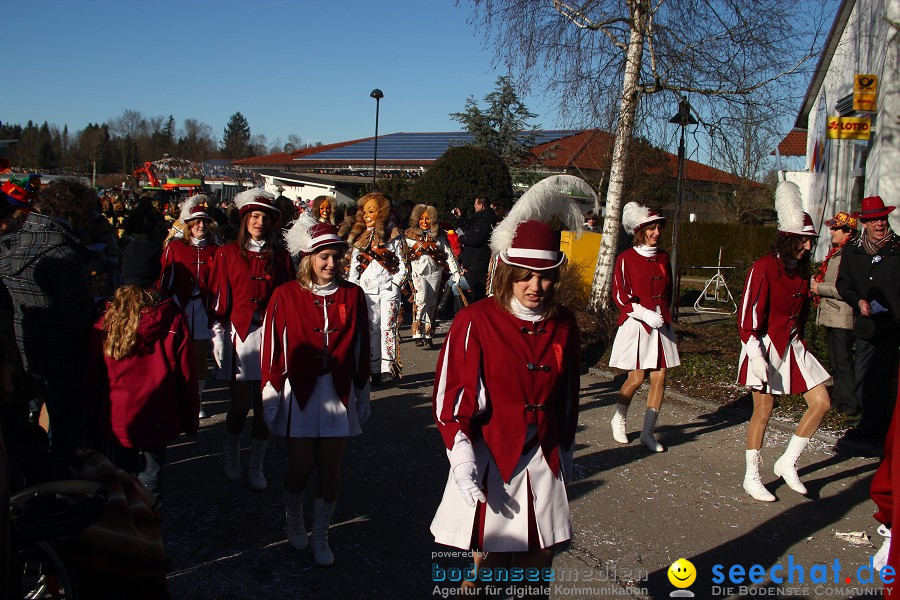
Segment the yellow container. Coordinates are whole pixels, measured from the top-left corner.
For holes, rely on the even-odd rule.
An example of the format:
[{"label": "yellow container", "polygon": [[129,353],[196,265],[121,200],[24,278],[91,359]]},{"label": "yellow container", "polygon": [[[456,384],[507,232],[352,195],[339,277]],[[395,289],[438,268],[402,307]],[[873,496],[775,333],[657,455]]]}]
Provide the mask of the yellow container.
[{"label": "yellow container", "polygon": [[593,232],[584,232],[581,237],[576,239],[572,231],[561,231],[560,250],[565,253],[570,263],[578,266],[580,277],[586,289],[590,289],[594,274],[602,238],[602,234]]}]

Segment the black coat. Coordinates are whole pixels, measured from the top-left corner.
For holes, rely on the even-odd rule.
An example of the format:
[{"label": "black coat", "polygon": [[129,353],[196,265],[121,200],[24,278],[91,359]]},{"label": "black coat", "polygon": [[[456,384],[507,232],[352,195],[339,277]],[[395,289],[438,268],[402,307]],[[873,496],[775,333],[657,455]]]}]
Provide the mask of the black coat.
[{"label": "black coat", "polygon": [[[845,247],[836,283],[837,289],[842,299],[852,307],[855,319],[854,330],[856,337],[870,341],[890,336],[897,336],[900,331],[900,239],[895,239],[882,248],[876,256],[870,256],[862,247],[860,238]],[[861,298],[870,302],[875,301],[887,308],[887,312],[866,317],[860,315],[858,303]]]},{"label": "black coat", "polygon": [[464,269],[476,273],[487,273],[490,262],[491,253],[489,242],[492,231],[499,219],[493,211],[486,208],[475,213],[471,220],[468,228],[459,238],[462,248],[460,256],[460,261]]}]

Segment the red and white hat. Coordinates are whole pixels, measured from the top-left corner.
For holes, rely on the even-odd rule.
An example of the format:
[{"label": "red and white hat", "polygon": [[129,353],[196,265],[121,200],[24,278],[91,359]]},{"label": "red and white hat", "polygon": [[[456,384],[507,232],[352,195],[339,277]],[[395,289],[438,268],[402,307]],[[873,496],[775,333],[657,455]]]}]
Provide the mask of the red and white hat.
[{"label": "red and white hat", "polygon": [[628,202],[623,209],[622,222],[623,228],[627,234],[632,235],[636,234],[639,229],[651,223],[660,221],[665,223],[666,219],[655,209],[643,206],[636,202]]},{"label": "red and white hat", "polygon": [[512,242],[509,248],[499,253],[500,259],[509,265],[537,271],[553,269],[562,265],[566,259],[565,254],[559,250],[559,239],[557,233],[546,223],[536,220],[528,220],[518,223]]},{"label": "red and white hat", "polygon": [[293,255],[300,255],[312,253],[329,246],[336,246],[346,249],[349,245],[338,236],[337,228],[329,222],[318,222],[308,213],[303,213],[285,233],[284,238],[289,252]]},{"label": "red and white hat", "polygon": [[799,188],[795,183],[788,181],[781,181],[776,185],[775,200],[775,206],[778,218],[778,231],[785,233],[801,236],[817,237],[817,234],[811,216],[803,210],[802,196]]},{"label": "red and white hat", "polygon": [[205,194],[198,194],[188,198],[182,203],[179,218],[180,221],[184,223],[192,219],[196,219],[200,218],[212,220],[207,211],[207,205],[209,202],[209,197]]},{"label": "red and white hat", "polygon": [[234,198],[235,205],[239,210],[239,215],[242,220],[247,213],[254,211],[263,211],[268,213],[272,216],[277,216],[281,213],[273,204],[275,197],[272,193],[268,192],[261,188],[255,188],[238,193]]}]

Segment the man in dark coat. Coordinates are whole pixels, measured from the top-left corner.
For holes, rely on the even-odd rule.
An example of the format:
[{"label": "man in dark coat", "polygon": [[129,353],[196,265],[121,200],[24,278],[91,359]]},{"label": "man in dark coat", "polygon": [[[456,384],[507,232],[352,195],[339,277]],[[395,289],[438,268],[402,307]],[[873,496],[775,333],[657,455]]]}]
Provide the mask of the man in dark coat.
[{"label": "man in dark coat", "polygon": [[460,261],[467,280],[472,289],[473,301],[486,297],[486,282],[491,256],[489,244],[492,229],[500,221],[494,211],[486,210],[489,201],[483,196],[477,196],[474,202],[475,213],[463,234],[458,237],[462,248],[460,255]]},{"label": "man in dark coat", "polygon": [[862,408],[861,423],[844,437],[882,445],[891,418],[894,401],[891,392],[891,381],[898,368],[898,339],[900,335],[900,240],[888,225],[888,214],[894,210],[894,206],[885,207],[880,196],[863,198],[861,211],[852,214],[863,222],[864,233],[845,248],[837,279],[836,286],[843,300],[853,308],[856,347],[855,391]]}]

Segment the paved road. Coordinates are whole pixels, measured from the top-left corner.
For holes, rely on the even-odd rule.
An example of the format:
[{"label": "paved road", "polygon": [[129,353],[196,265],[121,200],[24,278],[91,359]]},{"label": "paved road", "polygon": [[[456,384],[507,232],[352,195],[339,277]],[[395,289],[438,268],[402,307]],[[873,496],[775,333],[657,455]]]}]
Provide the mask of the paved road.
[{"label": "paved road", "polygon": [[[573,483],[569,491],[576,537],[556,558],[551,598],[645,597],[666,599],[674,589],[665,574],[670,564],[681,556],[691,560],[699,574],[690,589],[700,598],[728,597],[728,590],[712,589],[712,567],[722,565],[726,582],[730,566],[759,564],[768,572],[773,565],[803,565],[805,581],[782,585],[782,598],[851,597],[846,582],[875,550],[836,539],[835,532],[864,531],[874,536],[873,506],[867,492],[877,460],[839,457],[815,439],[799,462],[812,499],[801,497],[781,483],[768,486],[780,500],[770,505],[753,501],[742,492],[744,415],[667,400],[660,421],[660,438],[670,451],[652,455],[636,442],[639,410],[628,421],[633,440],[627,447],[613,443],[608,429],[617,383],[585,373],[582,382],[581,412]],[[296,552],[286,544],[280,478],[286,463],[283,445],[273,437],[265,470],[271,486],[264,492],[250,492],[245,482],[227,482],[221,470],[227,392],[222,388],[207,392],[214,417],[204,421],[196,440],[179,439],[171,446],[164,484],[163,531],[172,564],[169,587],[175,599],[282,598],[338,599],[377,598],[424,598],[452,588],[432,581],[434,564],[441,569],[464,566],[467,561],[442,554],[452,549],[436,546],[427,530],[446,478],[447,462],[429,410],[436,352],[415,348],[408,340],[402,344],[406,376],[375,394],[372,415],[362,435],[350,441],[345,455],[342,492],[330,536],[337,563],[330,570],[315,567],[308,552]],[[766,439],[764,482],[775,481],[770,468],[789,438],[784,431],[772,431]],[[840,560],[842,581],[827,590],[810,581],[812,565],[830,565],[827,578],[832,581],[834,560]],[[248,457],[249,438],[244,437],[244,466]],[[743,595],[736,583],[733,597]]]}]

